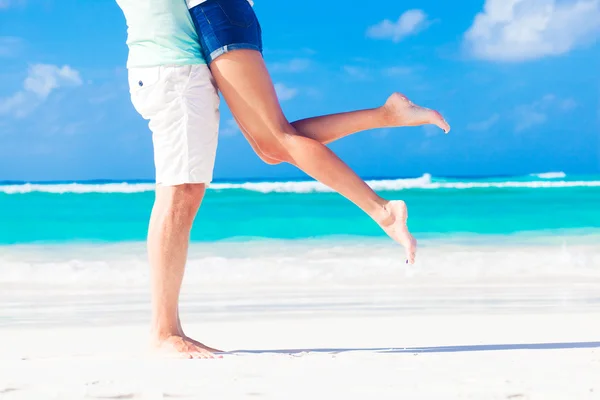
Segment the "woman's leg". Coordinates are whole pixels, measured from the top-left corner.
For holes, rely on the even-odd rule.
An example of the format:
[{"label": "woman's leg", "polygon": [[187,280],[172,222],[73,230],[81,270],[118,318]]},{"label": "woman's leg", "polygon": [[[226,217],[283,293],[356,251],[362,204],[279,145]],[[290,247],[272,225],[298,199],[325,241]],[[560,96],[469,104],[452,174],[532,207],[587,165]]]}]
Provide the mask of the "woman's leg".
[{"label": "woman's leg", "polygon": [[405,96],[399,93],[393,93],[382,106],[376,108],[314,117],[293,122],[291,124],[301,135],[309,137],[322,143],[327,144],[344,137],[362,131],[380,128],[392,127],[415,126],[431,124],[436,125],[446,133],[450,132],[450,127],[439,112],[416,105]]},{"label": "woman's leg", "polygon": [[[399,93],[393,93],[382,106],[376,108],[319,116],[296,121],[291,124],[300,135],[314,139],[323,144],[327,144],[355,133],[373,129],[409,126],[416,126],[430,124],[436,125],[446,133],[451,129],[439,112],[416,105],[403,95]],[[260,158],[269,164],[276,164],[280,162],[257,152]],[[251,143],[256,152],[255,143]]]},{"label": "woman's leg", "polygon": [[[327,144],[352,134],[372,129],[423,125],[432,124],[436,125],[446,133],[450,132],[450,127],[439,112],[416,105],[403,95],[399,93],[393,93],[381,107],[319,116],[296,121],[291,124],[300,135],[316,140],[323,144]],[[270,158],[260,152],[260,150],[249,134],[242,131],[259,157],[265,162],[272,165],[280,164],[281,161]]]},{"label": "woman's leg", "polygon": [[406,228],[407,211],[403,202],[390,202],[380,197],[326,146],[314,139],[300,135],[286,119],[280,107],[274,87],[261,54],[252,50],[236,50],[221,55],[211,63],[211,70],[219,88],[236,120],[251,143],[269,158],[293,164],[315,179],[346,197],[358,206],[383,228],[391,237],[405,247],[407,254],[407,262],[414,263],[416,243]]}]

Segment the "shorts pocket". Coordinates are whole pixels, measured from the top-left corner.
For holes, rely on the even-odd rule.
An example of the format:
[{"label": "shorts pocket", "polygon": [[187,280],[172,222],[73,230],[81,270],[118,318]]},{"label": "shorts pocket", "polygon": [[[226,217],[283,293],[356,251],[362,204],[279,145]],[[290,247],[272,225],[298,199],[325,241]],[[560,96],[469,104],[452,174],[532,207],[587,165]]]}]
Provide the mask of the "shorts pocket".
[{"label": "shorts pocket", "polygon": [[254,22],[256,18],[252,7],[247,0],[216,0],[217,3],[230,23],[233,25],[245,28],[250,27]]},{"label": "shorts pocket", "polygon": [[129,70],[128,79],[132,103],[136,110],[144,118],[149,120],[152,116],[152,98],[157,97],[153,95],[160,81],[161,73],[161,67],[153,67],[151,68],[133,68]]},{"label": "shorts pocket", "polygon": [[129,69],[128,74],[129,87],[132,94],[150,88],[158,82],[160,78],[160,67],[152,67],[150,68],[133,68]]}]

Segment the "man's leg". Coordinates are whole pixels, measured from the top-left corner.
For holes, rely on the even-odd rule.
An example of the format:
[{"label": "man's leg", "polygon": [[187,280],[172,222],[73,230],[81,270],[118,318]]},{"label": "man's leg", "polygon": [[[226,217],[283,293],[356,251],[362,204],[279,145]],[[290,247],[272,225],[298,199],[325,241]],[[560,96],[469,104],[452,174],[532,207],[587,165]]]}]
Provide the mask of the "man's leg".
[{"label": "man's leg", "polygon": [[148,233],[148,254],[151,267],[152,313],[152,337],[155,347],[172,355],[196,358],[213,358],[212,352],[217,351],[185,336],[180,323],[178,302],[187,256],[191,228],[205,192],[205,187],[212,179],[218,140],[219,116],[219,98],[215,83],[206,64],[142,68],[129,68],[128,77],[132,103],[141,116],[148,121],[152,136],[157,187]]},{"label": "man's leg", "polygon": [[187,256],[191,228],[205,192],[205,184],[188,184],[176,186],[165,186],[157,185],[155,202],[150,220],[148,238],[148,254],[151,267],[152,313],[152,337],[153,343],[158,349],[188,358],[214,358],[213,354],[216,350],[186,337],[179,322],[178,309],[179,298]]}]

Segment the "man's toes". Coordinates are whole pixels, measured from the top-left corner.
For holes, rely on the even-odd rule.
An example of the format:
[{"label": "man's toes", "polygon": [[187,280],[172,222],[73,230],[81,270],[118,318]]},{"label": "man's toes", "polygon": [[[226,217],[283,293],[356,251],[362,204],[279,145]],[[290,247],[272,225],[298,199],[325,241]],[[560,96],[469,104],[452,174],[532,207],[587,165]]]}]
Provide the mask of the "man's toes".
[{"label": "man's toes", "polygon": [[203,359],[207,359],[214,358],[213,354],[210,352],[202,348],[198,348],[195,350],[195,354],[197,354],[197,358]]}]

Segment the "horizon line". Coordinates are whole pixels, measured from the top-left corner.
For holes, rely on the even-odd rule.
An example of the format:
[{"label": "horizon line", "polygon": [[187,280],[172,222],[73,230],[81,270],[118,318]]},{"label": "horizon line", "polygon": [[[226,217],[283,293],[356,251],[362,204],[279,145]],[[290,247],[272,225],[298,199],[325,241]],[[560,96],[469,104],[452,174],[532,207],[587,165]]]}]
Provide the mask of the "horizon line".
[{"label": "horizon line", "polygon": [[[155,184],[155,179],[134,178],[112,179],[94,178],[96,179],[85,179],[79,180],[75,179],[53,180],[0,180],[0,186],[14,185],[35,184],[49,185],[52,184],[118,184],[122,183],[139,184]],[[370,176],[362,177],[364,181],[398,180],[418,179],[428,176],[443,179],[483,179],[506,178],[516,178],[545,174],[558,173],[565,174],[565,177],[570,175],[562,171],[550,171],[548,172],[538,172],[518,174],[467,175],[435,175],[427,173],[417,176]],[[274,182],[312,182],[316,180],[308,176],[304,177],[292,177],[280,178],[266,177],[232,178],[218,178],[213,180],[211,184],[228,183],[251,183]],[[577,173],[570,176],[593,176],[597,174],[591,173]]]}]

